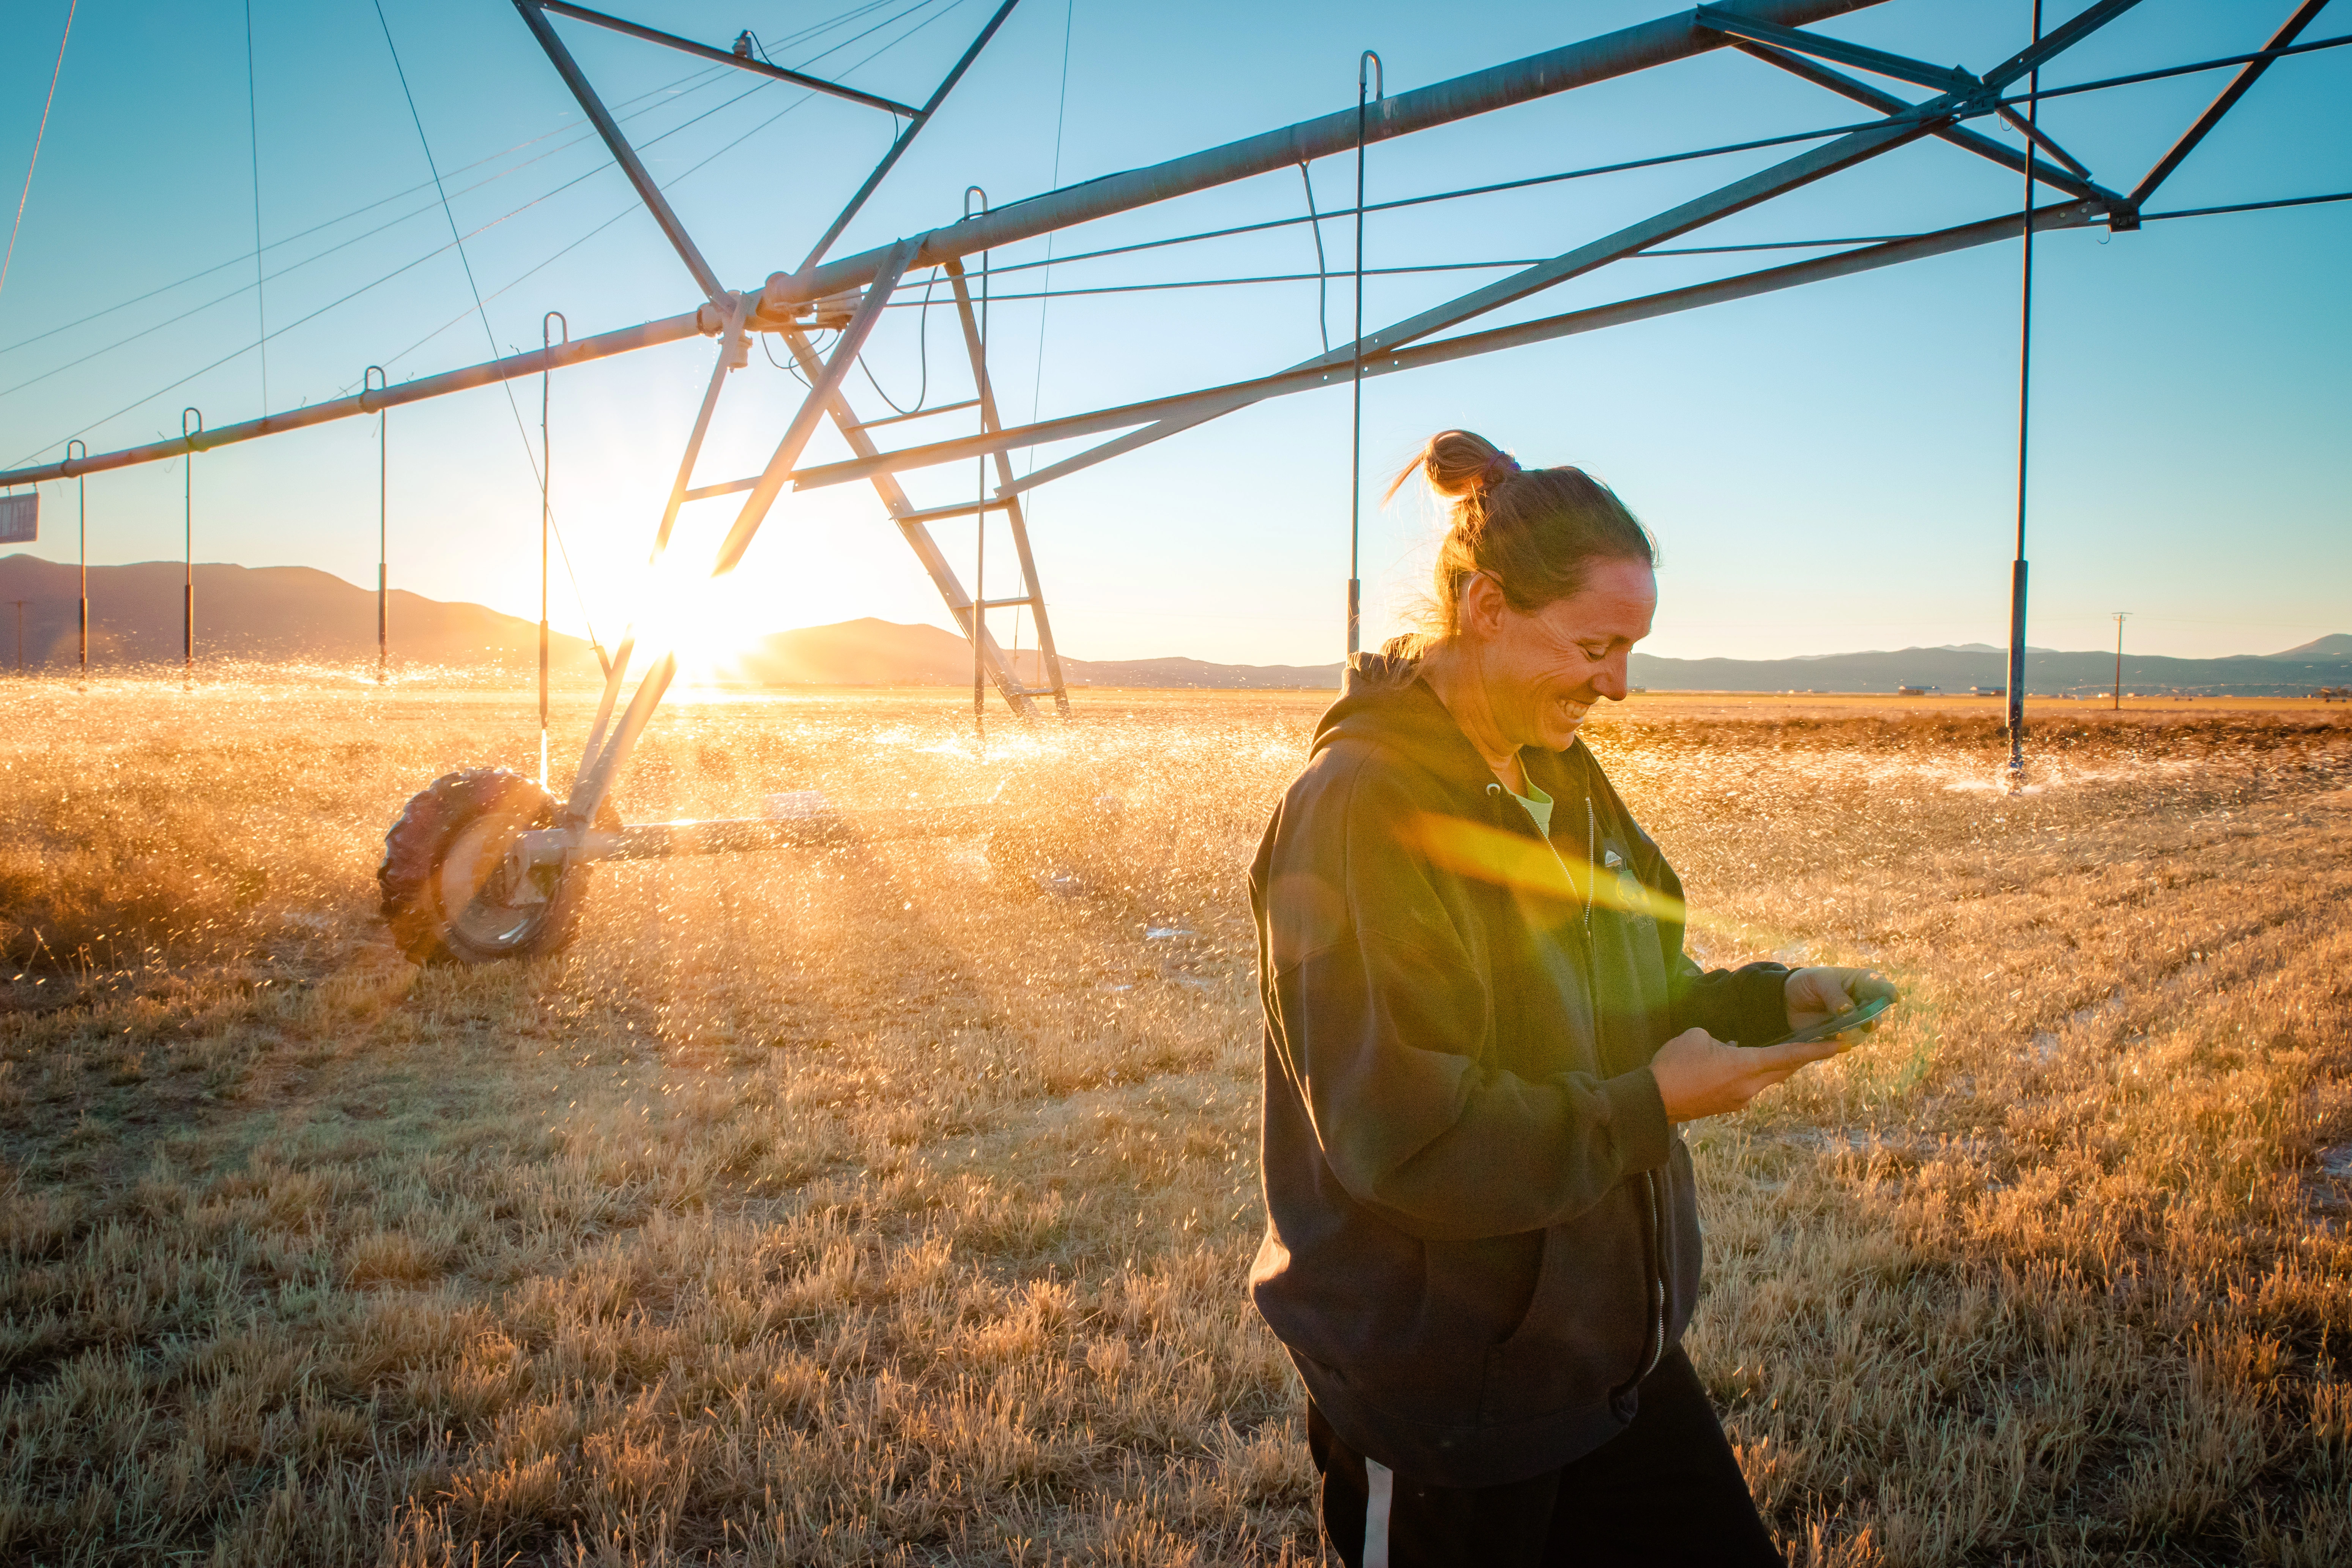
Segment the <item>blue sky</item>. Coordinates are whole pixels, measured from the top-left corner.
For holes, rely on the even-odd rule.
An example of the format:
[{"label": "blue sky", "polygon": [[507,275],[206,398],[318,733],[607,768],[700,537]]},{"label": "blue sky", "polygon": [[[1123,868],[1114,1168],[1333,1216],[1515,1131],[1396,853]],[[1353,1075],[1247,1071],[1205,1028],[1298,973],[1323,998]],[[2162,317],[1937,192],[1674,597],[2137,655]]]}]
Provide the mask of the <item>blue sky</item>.
[{"label": "blue sky", "polygon": [[[272,409],[346,393],[371,362],[404,380],[538,342],[543,310],[562,309],[578,336],[691,308],[696,291],[505,0],[382,0],[489,321],[484,331],[372,0],[253,0],[252,117],[244,3],[82,0],[0,307],[0,463],[54,452],[75,432],[102,451],[177,431],[184,405],[228,425]],[[2004,638],[2013,494],[2018,246],[2014,243],[1370,384],[1365,467],[1391,471],[1431,429],[1466,425],[1536,462],[1580,462],[1610,481],[1658,533],[1665,551],[1654,652],[1752,657]],[[2038,247],[2032,542],[2035,644],[2097,647],[2126,608],[2136,649],[2188,655],[2273,650],[2352,626],[2352,311],[2342,287],[2352,204],[2044,237]],[[1150,7],[1090,0],[1026,0],[835,253],[953,220],[967,184],[1012,198],[1100,175],[1351,104],[1358,48],[1380,48],[1397,91],[1659,15],[1658,2],[1448,7],[1379,3]],[[1033,510],[1040,571],[1066,652],[1308,663],[1338,657],[1346,561],[1349,405],[1343,390],[1268,403],[1044,489]],[[727,282],[745,289],[795,263],[887,142],[888,118],[559,21]],[[1369,195],[1393,197],[1856,121],[1859,107],[1727,51],[1374,148]],[[1314,282],[1014,302],[992,312],[993,366],[1011,418],[1061,413],[1273,371],[1319,350]],[[537,574],[537,381],[394,411],[389,449],[394,585],[534,614]],[[612,635],[641,586],[644,549],[709,364],[699,341],[562,373],[553,384],[554,503],[582,586],[557,576],[556,620]],[[365,583],[375,568],[376,421],[359,420],[200,456],[194,475],[198,558],[319,566]],[[946,624],[939,600],[867,489],[786,498],[712,615],[749,633],[865,615]],[[1787,155],[1754,153],[1375,216],[1370,266],[1544,257]],[[2158,210],[2352,189],[2352,48],[2283,61],[2159,194]],[[847,2],[637,0],[624,15],[716,44],[750,26],[789,64],[885,24],[810,66],[886,94],[919,100],[987,15],[983,0],[897,0],[807,42],[782,42]],[[1928,142],[1691,236],[1686,245],[1906,232],[2005,211],[2020,193],[2007,171]],[[2148,0],[2048,72],[2047,86],[2259,47],[2288,5]],[[2126,189],[2222,82],[2213,74],[2053,101],[2043,123],[2108,184]],[[2028,6],[1892,0],[1822,30],[1983,69],[2024,41]],[[1301,226],[1054,268],[1056,289],[1315,268],[1310,231]],[[178,556],[184,473],[176,461],[89,480],[93,562]],[[0,11],[0,184],[22,181],[67,4],[26,0]],[[1061,252],[1302,212],[1301,182],[1286,172],[1067,233]],[[1364,520],[1368,638],[1393,629],[1422,591],[1439,517],[1403,496]],[[731,384],[701,476],[755,472],[800,389],[757,352]],[[1493,317],[1521,320],[1784,258],[1635,259]],[[1500,274],[1448,272],[1373,279],[1365,320],[1384,323]],[[922,375],[916,310],[894,311],[866,360],[903,404]],[[928,316],[931,401],[968,395],[951,310]],[[73,489],[48,486],[40,554],[70,559]],[[1318,205],[1345,205],[1354,173],[1344,156],[1314,167]],[[721,501],[691,509],[685,544],[706,550],[732,515]],[[962,468],[910,480],[919,501],[962,495]],[[2352,31],[2352,0],[2338,0],[2305,37]],[[1344,342],[1349,286],[1332,284],[1328,321]],[[257,167],[266,284],[253,289]],[[1042,240],[998,253],[999,264],[1043,258]],[[941,536],[968,570],[969,525]],[[989,591],[1011,590],[999,535]]]}]

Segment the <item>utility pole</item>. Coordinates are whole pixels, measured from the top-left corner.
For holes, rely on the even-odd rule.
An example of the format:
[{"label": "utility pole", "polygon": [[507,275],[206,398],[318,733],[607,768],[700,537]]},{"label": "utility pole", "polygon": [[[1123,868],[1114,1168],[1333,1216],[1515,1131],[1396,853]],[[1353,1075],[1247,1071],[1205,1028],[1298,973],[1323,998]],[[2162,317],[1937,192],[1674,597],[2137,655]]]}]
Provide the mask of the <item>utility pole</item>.
[{"label": "utility pole", "polygon": [[[378,615],[379,650],[378,682],[381,686],[386,683],[388,660],[387,579],[387,482],[388,462],[385,447],[388,431],[387,410],[379,409],[379,564]],[[363,373],[363,398],[373,378],[381,378],[380,384],[388,386],[388,376],[380,366],[370,365]]]},{"label": "utility pole", "polygon": [[1379,99],[1384,100],[1384,66],[1376,51],[1366,49],[1360,56],[1356,160],[1354,327],[1351,353],[1352,405],[1349,557],[1346,613],[1346,656],[1351,659],[1360,649],[1360,549],[1361,473],[1361,413],[1363,363],[1365,146],[1370,94],[1377,82]]},{"label": "utility pole", "polygon": [[2116,626],[2116,637],[2113,710],[2120,710],[2120,674],[2123,646],[2124,622],[2130,612],[2115,612],[2114,616]]},{"label": "utility pole", "polygon": [[[87,563],[86,481],[84,476],[77,474],[78,501],[79,593],[79,659],[81,677],[86,682],[89,662],[89,627]],[[88,455],[86,444],[77,438],[68,443],[67,454],[70,460],[76,454],[75,449],[79,447],[79,456],[86,460]]]},{"label": "utility pole", "polygon": [[563,322],[563,342],[569,343],[568,319],[560,311],[549,310],[542,319],[541,521],[541,614],[538,630],[538,700],[540,729],[539,785],[544,790],[548,784],[550,698],[549,548],[551,527],[551,451],[549,437],[550,380],[554,322]]},{"label": "utility pole", "polygon": [[[193,679],[194,627],[193,550],[193,458],[195,453],[194,437],[203,432],[203,417],[199,410],[192,406],[183,409],[183,438],[187,449],[184,461],[184,525],[185,547],[184,593],[184,651],[185,679]],[[188,422],[191,416],[194,416],[195,423],[192,430]]]},{"label": "utility pole", "polygon": [[[2012,789],[2021,781],[2023,770],[2024,706],[2028,566],[2025,552],[2026,542],[2031,337],[2034,237],[2032,215],[2035,189],[2035,163],[2038,96],[2028,100],[2021,228],[2023,251],[2021,293],[2016,531],[2008,673],[2007,715],[2011,746],[2009,778]],[[2042,37],[2042,0],[2032,0],[2032,25],[2034,44],[2038,48]],[[2030,76],[2030,91],[2038,95],[2038,65]]]}]

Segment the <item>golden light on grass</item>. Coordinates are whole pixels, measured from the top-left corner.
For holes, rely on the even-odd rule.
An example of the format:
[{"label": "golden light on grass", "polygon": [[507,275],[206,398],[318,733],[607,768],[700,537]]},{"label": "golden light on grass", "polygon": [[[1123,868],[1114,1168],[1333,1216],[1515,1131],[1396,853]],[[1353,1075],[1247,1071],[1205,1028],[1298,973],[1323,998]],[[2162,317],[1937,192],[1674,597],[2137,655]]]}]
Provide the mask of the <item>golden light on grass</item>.
[{"label": "golden light on grass", "polygon": [[[1258,1231],[1256,1005],[1244,875],[1266,809],[1304,753],[1319,696],[1081,692],[1072,725],[980,757],[968,742],[968,693],[712,697],[664,713],[621,790],[630,821],[741,813],[790,788],[868,810],[1120,793],[1125,809],[1090,833],[1087,893],[1061,898],[1006,874],[1015,847],[967,839],[600,868],[578,946],[537,964],[417,972],[387,952],[372,917],[376,846],[402,800],[447,768],[536,756],[532,704],[515,693],[247,686],[186,696],[173,684],[15,687],[0,697],[0,1559],[39,1563],[1310,1563],[1317,1549],[1295,1379],[1242,1294]],[[1906,976],[1906,1004],[1869,1043],[1691,1132],[1704,1197],[1709,1284],[1688,1342],[1776,1532],[1801,1564],[2352,1561],[2352,731],[2338,715],[2189,712],[2049,724],[2038,795],[1981,788],[1999,747],[1991,716],[1634,703],[1591,725],[1603,762],[1685,878],[1708,963],[1774,956],[1874,963]],[[584,727],[593,694],[566,692],[558,723]]]}]

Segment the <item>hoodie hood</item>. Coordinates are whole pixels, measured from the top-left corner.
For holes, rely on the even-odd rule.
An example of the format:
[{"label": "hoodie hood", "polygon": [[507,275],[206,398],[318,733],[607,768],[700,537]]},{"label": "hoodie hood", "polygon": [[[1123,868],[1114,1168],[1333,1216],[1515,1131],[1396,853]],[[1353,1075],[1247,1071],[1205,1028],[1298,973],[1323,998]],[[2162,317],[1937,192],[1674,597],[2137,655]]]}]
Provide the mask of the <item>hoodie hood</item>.
[{"label": "hoodie hood", "polygon": [[1492,779],[1492,772],[1431,687],[1421,679],[1422,659],[1374,652],[1353,655],[1343,675],[1341,696],[1319,720],[1309,755],[1346,738],[1387,746],[1447,780],[1476,789]]}]

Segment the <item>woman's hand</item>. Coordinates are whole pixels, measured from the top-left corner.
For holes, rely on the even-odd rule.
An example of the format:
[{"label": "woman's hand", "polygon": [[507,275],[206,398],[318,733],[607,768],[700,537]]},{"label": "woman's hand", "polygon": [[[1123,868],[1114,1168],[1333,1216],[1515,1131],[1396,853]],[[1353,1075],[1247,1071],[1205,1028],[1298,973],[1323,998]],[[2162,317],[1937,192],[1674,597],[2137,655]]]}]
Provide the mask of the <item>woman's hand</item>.
[{"label": "woman's hand", "polygon": [[1669,1121],[1681,1122],[1740,1110],[1758,1094],[1809,1063],[1839,1054],[1835,1040],[1748,1048],[1717,1042],[1702,1028],[1692,1028],[1665,1042],[1650,1063]]},{"label": "woman's hand", "polygon": [[[1898,993],[1894,984],[1862,968],[1818,966],[1795,970],[1786,978],[1784,996],[1790,1030],[1805,1029],[1875,997],[1895,998]],[[1875,1019],[1860,1026],[1860,1032],[1867,1034],[1877,1026]]]}]

